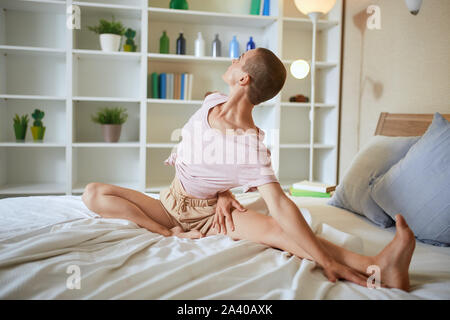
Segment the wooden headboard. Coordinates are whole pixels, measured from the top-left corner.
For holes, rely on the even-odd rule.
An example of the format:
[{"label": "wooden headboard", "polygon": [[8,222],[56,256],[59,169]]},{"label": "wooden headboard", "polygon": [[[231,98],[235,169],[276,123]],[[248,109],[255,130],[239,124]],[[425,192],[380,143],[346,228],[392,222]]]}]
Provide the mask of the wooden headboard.
[{"label": "wooden headboard", "polygon": [[[390,136],[419,136],[423,135],[433,120],[434,114],[399,114],[382,112],[380,115],[375,133],[375,135]],[[450,121],[450,114],[442,114],[443,117]]]}]

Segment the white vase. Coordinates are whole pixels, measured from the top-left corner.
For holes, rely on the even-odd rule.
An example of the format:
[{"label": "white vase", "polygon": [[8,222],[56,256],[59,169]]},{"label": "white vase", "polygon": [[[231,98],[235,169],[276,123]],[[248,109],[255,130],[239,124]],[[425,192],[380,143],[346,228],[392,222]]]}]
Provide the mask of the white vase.
[{"label": "white vase", "polygon": [[100,43],[102,50],[102,51],[111,52],[115,52],[119,51],[120,46],[121,36],[120,35],[112,34],[104,33],[106,34],[100,34]]}]

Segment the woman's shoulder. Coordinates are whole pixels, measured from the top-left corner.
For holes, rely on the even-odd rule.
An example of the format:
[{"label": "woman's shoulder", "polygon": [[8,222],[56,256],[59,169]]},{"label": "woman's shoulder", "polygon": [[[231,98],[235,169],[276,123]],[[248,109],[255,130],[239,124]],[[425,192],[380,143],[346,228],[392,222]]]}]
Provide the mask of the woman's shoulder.
[{"label": "woman's shoulder", "polygon": [[213,95],[217,95],[217,94],[221,95],[225,95],[219,91],[209,91],[205,93],[204,97],[205,99],[210,96]]},{"label": "woman's shoulder", "polygon": [[228,96],[218,91],[213,91],[215,92],[206,92],[204,100],[200,109],[203,110],[208,110],[213,107],[217,105],[225,102],[228,100]]},{"label": "woman's shoulder", "polygon": [[218,100],[227,100],[228,98],[229,97],[225,94],[218,91],[211,91],[206,93],[204,99],[204,103],[210,102]]}]

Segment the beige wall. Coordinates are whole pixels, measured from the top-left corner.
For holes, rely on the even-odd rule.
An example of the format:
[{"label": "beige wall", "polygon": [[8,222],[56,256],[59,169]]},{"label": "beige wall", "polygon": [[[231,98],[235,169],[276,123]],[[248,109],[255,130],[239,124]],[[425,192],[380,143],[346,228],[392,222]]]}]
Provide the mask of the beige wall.
[{"label": "beige wall", "polygon": [[[410,14],[403,0],[346,0],[344,21],[343,66],[340,136],[339,181],[341,181],[354,156],[368,141],[374,134],[380,112],[403,113],[450,113],[450,0],[423,0],[421,10],[417,16]],[[368,15],[365,11],[370,4],[379,6],[381,14],[381,30],[369,30],[366,25]]]}]

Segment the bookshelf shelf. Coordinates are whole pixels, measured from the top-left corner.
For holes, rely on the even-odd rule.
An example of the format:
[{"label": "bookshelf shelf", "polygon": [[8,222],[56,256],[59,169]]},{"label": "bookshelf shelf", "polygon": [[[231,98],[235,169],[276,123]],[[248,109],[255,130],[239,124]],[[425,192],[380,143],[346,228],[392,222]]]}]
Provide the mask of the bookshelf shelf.
[{"label": "bookshelf shelf", "polygon": [[[163,163],[177,145],[181,128],[202,104],[206,91],[229,92],[221,77],[233,60],[227,56],[229,43],[236,34],[242,53],[251,35],[258,47],[265,47],[277,54],[287,68],[297,59],[312,60],[312,24],[309,18],[298,12],[291,0],[271,0],[271,16],[248,15],[250,0],[189,0],[189,10],[168,9],[169,0],[1,0],[0,5],[0,197],[34,194],[81,194],[89,182],[109,183],[145,192],[157,192],[169,186],[175,173],[174,168]],[[253,113],[255,124],[267,133],[265,143],[271,151],[273,168],[285,191],[294,182],[311,179],[335,185],[337,175],[338,129],[341,47],[343,0],[338,0],[329,15],[321,17],[318,23],[316,69],[316,95],[312,103],[289,103],[290,97],[299,94],[310,95],[310,76],[303,80],[294,79],[289,73],[283,90],[277,97],[254,108]],[[113,17],[136,31],[137,52],[124,52],[121,45],[120,52],[105,52],[100,49],[99,36],[86,28],[98,23],[99,19]],[[149,98],[151,72],[162,73],[186,73],[195,75],[192,96],[189,100]],[[124,106],[129,114],[118,143],[104,142],[100,125],[93,123],[90,117],[99,107]],[[25,142],[16,142],[12,122],[15,113],[31,115],[35,107],[46,111],[44,122],[47,128],[43,143],[35,143],[29,131]],[[69,5],[77,5],[81,11],[81,29],[66,28]],[[199,30],[203,35],[206,50],[204,58],[194,56],[194,42]],[[186,55],[175,55],[175,42],[181,29],[186,37]],[[170,39],[170,54],[159,54],[159,39],[165,29]],[[211,42],[217,33],[222,43],[222,57],[211,57]],[[315,159],[310,163],[311,152]]]},{"label": "bookshelf shelf", "polygon": [[176,99],[178,100],[172,99],[156,99],[150,98],[152,99],[147,99],[147,102],[150,104],[172,104],[191,105],[196,105],[200,106],[201,105],[203,101],[201,100],[184,100]]},{"label": "bookshelf shelf", "polygon": [[232,62],[232,58],[224,57],[209,57],[211,56],[198,57],[191,55],[183,55],[169,54],[149,53],[148,56],[151,62],[155,61],[156,62],[178,62],[183,63],[187,62],[198,63],[225,63],[227,64]]},{"label": "bookshelf shelf", "polygon": [[26,46],[3,45],[0,45],[0,53],[5,55],[6,54],[18,54],[34,56],[39,55],[47,55],[51,56],[55,55],[58,56],[63,56],[65,53],[65,49],[57,48],[38,47]]},{"label": "bookshelf shelf", "polygon": [[139,61],[141,58],[141,54],[137,52],[121,52],[123,51],[115,52],[106,52],[99,50],[74,49],[73,51],[74,57],[78,59],[82,58],[103,59],[107,58],[107,59],[130,60]]},{"label": "bookshelf shelf", "polygon": [[277,17],[269,16],[257,16],[246,14],[237,14],[213,12],[190,10],[181,10],[161,8],[153,7],[148,8],[149,15],[149,20],[160,22],[173,23],[186,23],[191,24],[214,25],[219,25],[258,28],[263,28],[272,24],[277,21]]}]

